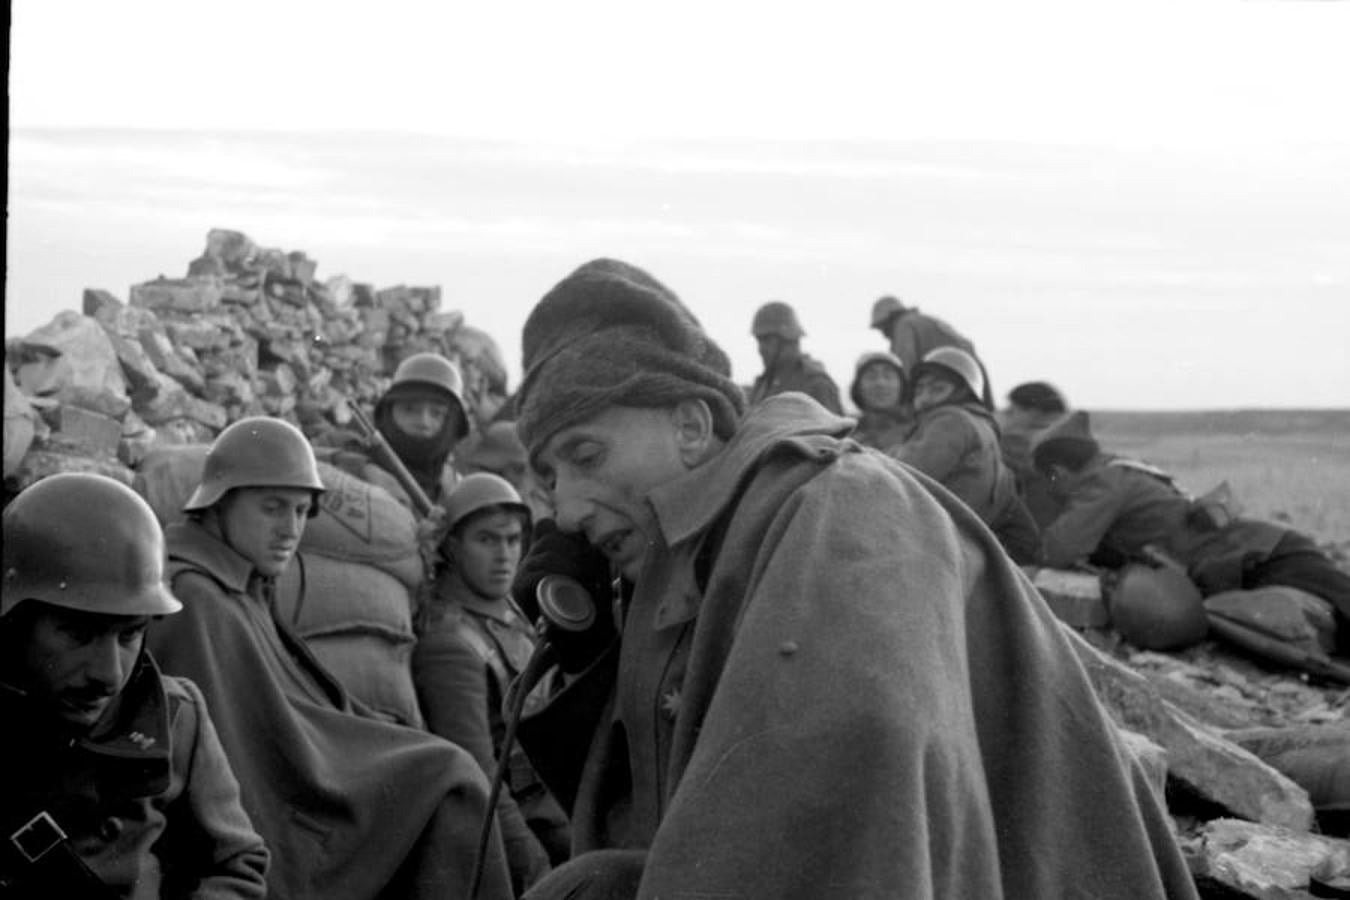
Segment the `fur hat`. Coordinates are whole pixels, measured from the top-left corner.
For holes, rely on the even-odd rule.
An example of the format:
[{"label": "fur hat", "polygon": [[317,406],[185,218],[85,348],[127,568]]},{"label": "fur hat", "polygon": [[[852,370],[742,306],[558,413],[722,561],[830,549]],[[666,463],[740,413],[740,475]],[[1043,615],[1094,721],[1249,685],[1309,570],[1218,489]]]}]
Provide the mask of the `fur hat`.
[{"label": "fur hat", "polygon": [[523,330],[522,357],[525,374],[518,396],[518,432],[533,459],[556,432],[585,420],[611,406],[658,407],[693,398],[706,400],[712,412],[717,435],[729,437],[746,408],[742,390],[730,379],[730,360],[673,292],[642,269],[614,259],[596,259],[582,265],[552,288],[530,313]]}]

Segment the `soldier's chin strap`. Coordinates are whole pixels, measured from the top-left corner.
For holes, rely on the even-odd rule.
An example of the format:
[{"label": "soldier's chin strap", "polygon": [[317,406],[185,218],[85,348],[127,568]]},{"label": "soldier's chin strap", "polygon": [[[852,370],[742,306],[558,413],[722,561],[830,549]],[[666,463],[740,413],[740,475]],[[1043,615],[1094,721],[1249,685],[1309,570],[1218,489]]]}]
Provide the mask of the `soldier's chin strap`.
[{"label": "soldier's chin strap", "polygon": [[484,871],[497,805],[509,765],[509,759],[526,699],[545,672],[555,664],[556,658],[550,638],[556,631],[575,632],[584,631],[594,623],[596,616],[594,601],[581,585],[569,578],[552,575],[542,578],[536,590],[540,613],[540,639],[526,665],[509,687],[505,699],[506,727],[494,770],[476,852],[469,896],[469,900],[477,900]]}]

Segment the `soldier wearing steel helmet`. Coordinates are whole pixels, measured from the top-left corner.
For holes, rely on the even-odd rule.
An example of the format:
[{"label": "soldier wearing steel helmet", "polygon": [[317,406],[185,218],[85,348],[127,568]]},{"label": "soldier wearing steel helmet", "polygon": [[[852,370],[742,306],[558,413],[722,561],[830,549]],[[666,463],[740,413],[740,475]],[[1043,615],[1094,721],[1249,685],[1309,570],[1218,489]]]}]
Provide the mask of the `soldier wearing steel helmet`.
[{"label": "soldier wearing steel helmet", "polygon": [[748,402],[753,406],[773,395],[789,391],[797,391],[809,395],[831,412],[842,414],[838,387],[821,363],[802,352],[800,342],[805,333],[792,306],[780,301],[772,301],[759,307],[752,322],[752,333],[757,342],[759,355],[764,365],[764,372],[755,379]]},{"label": "soldier wearing steel helmet", "polygon": [[164,584],[164,540],[149,504],[126,486],[98,474],[64,473],[47,477],[21,493],[3,513],[3,593],[0,603],[0,714],[7,731],[0,774],[0,895],[18,898],[179,897],[262,898],[269,854],[240,802],[240,789],[197,686],[186,679],[163,675],[146,646],[146,633],[158,617],[176,615],[182,606]]},{"label": "soldier wearing steel helmet", "polygon": [[930,352],[914,370],[913,402],[917,419],[914,431],[905,441],[888,452],[937,481],[963,501],[989,526],[1015,561],[1030,565],[1038,560],[1039,542],[1036,526],[1017,493],[1015,477],[1003,460],[998,429],[990,409],[980,401],[985,385],[982,369],[972,355],[955,347],[941,347]]},{"label": "soldier wearing steel helmet", "polygon": [[[466,475],[445,500],[448,533],[443,546],[449,561],[419,613],[418,638],[412,661],[414,679],[428,729],[469,750],[488,773],[501,764],[506,725],[503,710],[509,685],[525,668],[537,644],[536,632],[509,594],[531,523],[530,510],[514,487],[503,478],[486,472]],[[516,890],[521,892],[569,854],[570,834],[566,816],[533,769],[518,745],[508,755],[506,789],[498,802],[497,818]]]},{"label": "soldier wearing steel helmet", "polygon": [[[288,568],[324,488],[310,444],[298,429],[279,419],[253,416],[225,428],[208,450],[201,481],[183,508],[190,518],[166,529],[170,585],[186,607],[152,641],[166,671],[192,676],[212,704],[223,745],[235,764],[245,806],[275,857],[267,882],[271,896],[317,900],[372,900],[377,897],[466,896],[473,869],[478,824],[486,812],[486,777],[468,753],[437,737],[387,722],[353,701],[275,610],[275,579]],[[510,888],[499,842],[489,846],[483,897],[509,898]]]},{"label": "soldier wearing steel helmet", "polygon": [[[376,403],[373,423],[430,501],[435,504],[454,486],[457,476],[451,462],[456,446],[470,433],[470,415],[464,397],[464,380],[456,363],[436,352],[422,352],[405,357],[396,369],[389,387]],[[378,455],[367,454],[363,437],[338,429],[317,439],[325,459],[353,474],[382,487],[411,509],[413,503],[393,472],[388,470]]]},{"label": "soldier wearing steel helmet", "polygon": [[[913,371],[928,354],[939,347],[954,347],[966,352],[978,361],[979,357],[972,341],[943,319],[921,311],[917,306],[907,305],[893,295],[884,295],[873,304],[869,326],[879,331],[889,341],[891,352],[897,356],[908,371]],[[987,373],[979,362],[985,386],[979,398],[989,409],[994,409],[994,400]]]},{"label": "soldier wearing steel helmet", "polygon": [[1232,515],[1217,517],[1203,502],[1184,494],[1170,474],[1147,463],[1104,451],[1092,432],[1089,414],[1080,410],[1068,414],[1040,434],[1031,448],[1034,462],[1063,503],[1062,511],[1043,531],[1042,564],[1063,569],[1082,559],[1113,568],[1139,561],[1168,560],[1185,571],[1203,595],[1281,585],[1314,595],[1333,609],[1342,650],[1350,649],[1350,577],[1310,537],[1276,523]]},{"label": "soldier wearing steel helmet", "polygon": [[852,436],[861,443],[884,451],[903,441],[914,427],[914,415],[908,399],[908,379],[901,361],[893,354],[881,350],[861,355],[855,366],[855,375],[849,391],[850,398],[859,411],[858,424]]}]

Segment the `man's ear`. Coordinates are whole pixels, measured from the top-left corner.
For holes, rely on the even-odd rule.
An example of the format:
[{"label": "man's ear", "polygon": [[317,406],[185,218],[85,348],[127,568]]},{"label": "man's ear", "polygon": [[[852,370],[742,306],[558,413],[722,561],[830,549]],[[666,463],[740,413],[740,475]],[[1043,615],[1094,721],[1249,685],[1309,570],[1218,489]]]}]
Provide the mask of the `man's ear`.
[{"label": "man's ear", "polygon": [[707,401],[700,399],[685,399],[676,404],[671,413],[676,432],[677,446],[680,458],[687,468],[693,468],[706,460],[719,444],[713,429],[713,416]]}]

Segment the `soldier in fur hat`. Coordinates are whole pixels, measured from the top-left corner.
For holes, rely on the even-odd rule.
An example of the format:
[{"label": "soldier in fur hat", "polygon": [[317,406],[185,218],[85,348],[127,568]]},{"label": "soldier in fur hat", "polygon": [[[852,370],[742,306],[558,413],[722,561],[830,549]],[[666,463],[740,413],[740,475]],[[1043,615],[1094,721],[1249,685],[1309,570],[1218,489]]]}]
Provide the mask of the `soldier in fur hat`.
[{"label": "soldier in fur hat", "polygon": [[547,704],[521,721],[521,735],[537,769],[572,814],[575,858],[536,884],[530,899],[608,897],[1056,897],[1090,891],[1099,898],[1195,897],[1165,812],[1099,706],[1069,642],[1036,591],[970,510],[904,466],[845,438],[854,423],[795,393],[771,397],[747,413],[724,354],[675,294],[642,269],[614,260],[594,260],[567,276],[541,299],[525,324],[519,430],[535,468],[553,491],[557,526],[542,528],[516,581],[517,600],[533,605],[539,580],[561,570],[590,587],[595,601],[592,627],[548,634],[558,663]]}]

